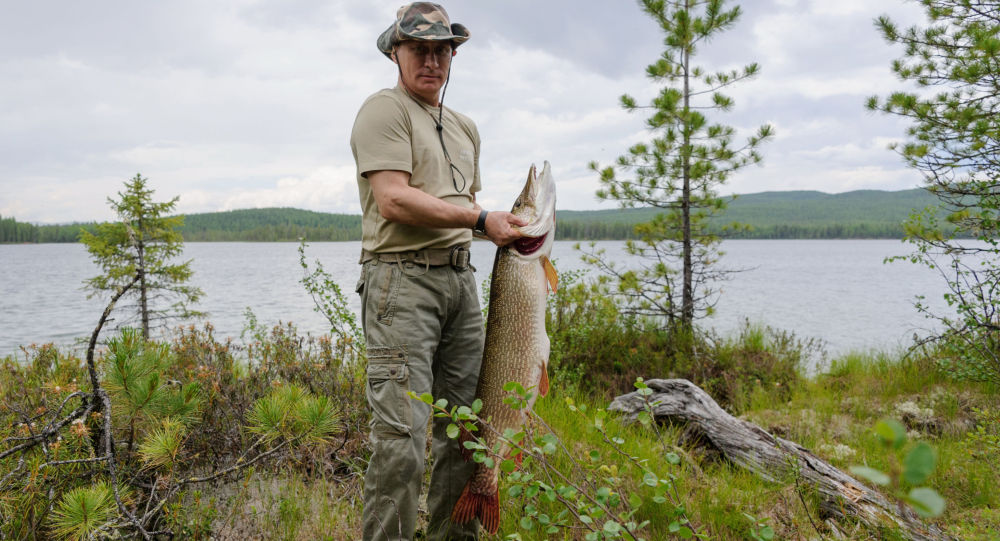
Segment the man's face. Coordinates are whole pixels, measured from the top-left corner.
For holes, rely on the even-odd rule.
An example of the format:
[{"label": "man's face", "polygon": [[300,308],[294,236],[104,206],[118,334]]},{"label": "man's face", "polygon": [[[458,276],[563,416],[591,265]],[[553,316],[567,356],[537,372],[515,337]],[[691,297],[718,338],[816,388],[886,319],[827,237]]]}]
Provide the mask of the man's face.
[{"label": "man's face", "polygon": [[395,56],[400,69],[401,78],[404,87],[427,103],[434,105],[438,104],[439,91],[446,82],[453,50],[450,42],[412,41],[414,40],[402,41],[397,47]]}]

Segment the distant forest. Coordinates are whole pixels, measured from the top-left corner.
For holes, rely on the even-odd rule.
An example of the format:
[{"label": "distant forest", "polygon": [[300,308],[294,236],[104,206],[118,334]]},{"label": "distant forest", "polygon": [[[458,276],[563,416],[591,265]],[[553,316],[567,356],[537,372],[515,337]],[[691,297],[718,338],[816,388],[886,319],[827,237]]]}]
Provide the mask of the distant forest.
[{"label": "distant forest", "polygon": [[[863,190],[834,194],[812,191],[765,192],[736,196],[728,200],[728,208],[714,221],[722,237],[741,239],[790,239],[903,238],[903,223],[914,210],[921,210],[936,203],[936,198],[921,188],[894,192],[870,190]],[[591,211],[563,211],[558,214],[557,239],[608,240],[630,238],[635,225],[652,219],[660,210],[653,208]],[[750,227],[723,230],[726,226],[735,223]]]},{"label": "distant forest", "polygon": [[[725,238],[764,239],[901,238],[904,234],[902,224],[911,212],[935,204],[936,198],[921,189],[891,192],[866,190],[834,194],[810,191],[767,192],[737,196],[729,201],[729,207],[715,223],[721,232],[726,224],[737,223],[750,227],[723,232]],[[312,241],[348,241],[361,239],[361,219],[359,215],[334,214],[287,208],[239,210],[186,215],[182,233],[185,241],[252,241],[256,242],[295,241],[302,237]],[[587,211],[558,211],[557,240],[618,240],[632,238],[635,225],[649,220],[659,212],[656,208]],[[76,242],[81,228],[93,230],[95,223],[80,223],[56,225],[35,225],[0,216],[0,243],[35,243]]]},{"label": "distant forest", "polygon": [[361,216],[355,215],[322,213],[306,210],[287,208],[237,210],[222,212],[186,215],[182,233],[185,241],[244,241],[259,242],[282,241],[297,241],[301,236],[311,241],[349,241],[361,239]]}]

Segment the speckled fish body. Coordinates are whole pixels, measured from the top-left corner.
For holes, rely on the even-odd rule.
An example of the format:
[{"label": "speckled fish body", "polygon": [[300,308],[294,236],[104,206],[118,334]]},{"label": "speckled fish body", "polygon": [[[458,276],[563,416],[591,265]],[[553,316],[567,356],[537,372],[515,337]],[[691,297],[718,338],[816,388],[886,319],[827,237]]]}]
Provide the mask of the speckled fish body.
[{"label": "speckled fish body", "polygon": [[[511,212],[527,221],[528,225],[519,228],[525,237],[497,251],[492,274],[484,354],[476,395],[483,403],[479,416],[488,421],[491,429],[482,431],[479,435],[490,449],[494,447],[506,429],[519,431],[526,420],[526,410],[515,410],[502,401],[509,394],[502,389],[506,383],[514,381],[531,390],[530,408],[539,394],[543,395],[548,391],[547,367],[550,345],[545,328],[545,318],[547,287],[556,288],[556,275],[549,258],[555,233],[555,184],[551,176],[550,165],[546,162],[540,175],[536,177],[534,165],[530,170],[526,184]],[[455,506],[452,517],[453,522],[464,523],[476,516],[488,532],[495,533],[499,527],[498,460],[492,468],[480,463]],[[508,456],[510,448],[501,442],[500,456]]]}]

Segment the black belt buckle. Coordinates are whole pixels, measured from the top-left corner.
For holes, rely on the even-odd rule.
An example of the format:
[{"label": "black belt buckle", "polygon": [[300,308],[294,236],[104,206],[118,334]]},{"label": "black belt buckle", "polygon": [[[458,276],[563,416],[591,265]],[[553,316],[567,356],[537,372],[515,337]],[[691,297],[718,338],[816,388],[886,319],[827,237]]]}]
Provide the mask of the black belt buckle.
[{"label": "black belt buckle", "polygon": [[451,248],[450,255],[450,265],[457,270],[463,270],[469,267],[470,257],[470,251],[462,246],[455,246]]}]

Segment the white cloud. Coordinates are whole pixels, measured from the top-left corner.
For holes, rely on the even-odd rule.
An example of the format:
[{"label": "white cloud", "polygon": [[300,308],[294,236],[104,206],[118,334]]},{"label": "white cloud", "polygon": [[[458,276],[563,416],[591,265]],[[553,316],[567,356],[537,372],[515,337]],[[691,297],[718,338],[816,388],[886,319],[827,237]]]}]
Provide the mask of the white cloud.
[{"label": "white cloud", "polygon": [[[230,0],[209,3],[186,0],[142,6],[123,0],[109,0],[96,4],[68,5],[55,16],[36,3],[11,4],[0,24],[0,214],[24,220],[52,222],[109,218],[106,202],[137,171],[147,177],[161,198],[181,195],[180,209],[190,212],[257,206],[289,206],[337,212],[359,212],[348,140],[356,111],[366,95],[395,82],[395,67],[374,49],[375,38],[389,23],[400,0],[359,3],[318,0]],[[624,92],[645,100],[657,90],[644,76],[645,65],[661,53],[661,39],[654,23],[634,5],[559,0],[532,7],[532,24],[526,25],[518,10],[535,4],[522,0],[497,5],[466,0],[447,5],[454,19],[470,26],[474,37],[460,49],[445,102],[476,120],[483,138],[481,203],[505,209],[521,187],[529,164],[551,161],[560,191],[560,209],[609,207],[594,199],[598,176],[586,168],[588,161],[611,162],[634,142],[649,137],[643,130],[644,113],[627,114],[616,105]],[[697,60],[711,70],[757,60],[763,69],[757,79],[733,87],[736,109],[716,119],[746,132],[767,121],[776,125],[778,136],[764,148],[765,165],[736,174],[727,189],[742,192],[809,187],[835,192],[859,187],[904,188],[917,183],[885,145],[904,134],[901,121],[865,112],[863,97],[899,88],[887,66],[900,52],[886,45],[872,26],[872,18],[886,11],[905,26],[919,20],[919,8],[889,0],[841,2],[775,0],[744,5],[742,21],[702,49]]]},{"label": "white cloud", "polygon": [[279,178],[272,186],[235,191],[215,192],[203,190],[194,190],[181,194],[181,210],[185,212],[200,212],[249,208],[290,207],[329,212],[360,213],[354,178],[354,166],[342,167],[324,166],[313,170],[300,177],[292,176]]}]

